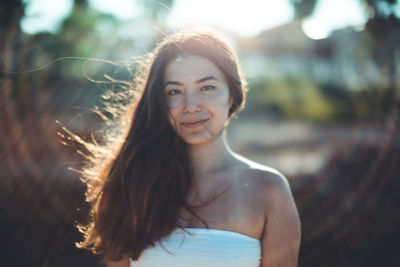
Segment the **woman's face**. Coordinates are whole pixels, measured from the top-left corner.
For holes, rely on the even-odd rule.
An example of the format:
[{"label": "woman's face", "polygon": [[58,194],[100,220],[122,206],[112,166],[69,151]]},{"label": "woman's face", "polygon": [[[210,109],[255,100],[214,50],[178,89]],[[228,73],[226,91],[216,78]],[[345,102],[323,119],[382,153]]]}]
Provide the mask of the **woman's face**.
[{"label": "woman's face", "polygon": [[193,55],[187,55],[185,56],[178,56],[167,65],[164,80],[164,90],[169,108],[170,112],[169,118],[178,135],[187,143],[193,145],[208,143],[218,138],[222,134],[232,100],[231,100],[227,83],[223,74],[212,62],[205,58]]}]

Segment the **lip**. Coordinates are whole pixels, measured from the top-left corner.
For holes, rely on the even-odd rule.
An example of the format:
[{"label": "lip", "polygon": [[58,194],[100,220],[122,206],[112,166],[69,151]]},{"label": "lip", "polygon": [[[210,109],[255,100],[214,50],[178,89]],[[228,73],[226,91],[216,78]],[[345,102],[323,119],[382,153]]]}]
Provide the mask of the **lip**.
[{"label": "lip", "polygon": [[209,120],[207,119],[203,119],[205,120],[191,120],[183,122],[181,122],[182,125],[188,128],[194,128],[198,127],[202,125],[207,121]]}]

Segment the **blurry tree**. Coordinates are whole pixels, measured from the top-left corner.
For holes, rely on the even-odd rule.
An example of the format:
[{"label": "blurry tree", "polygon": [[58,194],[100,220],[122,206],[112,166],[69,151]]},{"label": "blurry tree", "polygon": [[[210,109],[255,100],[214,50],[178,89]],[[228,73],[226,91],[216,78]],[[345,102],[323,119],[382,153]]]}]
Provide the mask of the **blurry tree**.
[{"label": "blurry tree", "polygon": [[291,2],[293,5],[295,13],[295,19],[303,19],[311,15],[313,12],[315,8],[316,4],[318,0],[291,0]]},{"label": "blurry tree", "polygon": [[368,13],[370,17],[387,17],[391,15],[395,15],[396,4],[399,0],[360,0],[366,4]]},{"label": "blurry tree", "polygon": [[[399,0],[359,0],[366,5],[368,13],[370,17],[387,17],[395,14],[395,9],[398,8],[396,4]],[[317,4],[319,0],[290,0],[294,8],[295,14],[295,19],[302,19],[312,15]]]},{"label": "blurry tree", "polygon": [[307,77],[286,77],[286,78],[267,81],[261,81],[257,82],[251,81],[251,89],[247,95],[248,103],[245,113],[264,112],[277,118],[283,118],[291,120],[308,120],[316,122],[328,121],[334,119],[339,114],[336,114],[330,99],[326,98],[316,82],[311,80]]},{"label": "blurry tree", "polygon": [[[358,104],[353,106],[356,114],[372,115],[377,119],[384,117],[388,113],[393,112],[396,105],[395,102],[400,102],[400,90],[397,85],[396,69],[400,67],[395,59],[398,58],[400,43],[400,20],[396,11],[399,7],[398,0],[358,0],[364,5],[369,18],[364,29],[361,46],[367,51],[366,55],[359,55],[359,60],[367,62],[372,61],[379,70],[378,84],[368,84],[358,92],[352,93],[354,101]],[[295,13],[295,19],[304,19],[312,14],[319,0],[291,0]],[[369,110],[366,114],[360,110]]]},{"label": "blurry tree", "polygon": [[74,6],[75,8],[79,7],[82,8],[86,8],[88,4],[87,0],[74,0],[73,3],[74,1]]},{"label": "blurry tree", "polygon": [[400,19],[396,14],[395,9],[398,8],[398,0],[364,0],[369,14],[369,19],[365,26],[365,30],[369,37],[370,48],[370,52],[375,62],[382,72],[379,88],[375,88],[374,93],[378,93],[382,103],[378,107],[386,112],[394,112],[396,107],[400,102],[400,88],[398,88],[397,82],[398,78],[396,74],[396,69],[400,67],[399,63],[395,60],[400,56]]},{"label": "blurry tree", "polygon": [[21,0],[4,0],[0,2],[0,69],[14,70],[15,72],[16,65],[11,66],[13,61],[9,58],[10,53],[10,49],[14,49],[10,44],[16,44],[21,37],[21,30],[19,24],[19,22],[24,15],[24,10],[25,6]]},{"label": "blurry tree", "polygon": [[[129,55],[129,49],[133,54],[134,49],[134,45],[141,46],[146,46],[140,36],[136,35],[125,36],[118,34],[119,27],[124,27],[124,22],[119,21],[112,15],[98,12],[92,9],[86,0],[74,0],[74,7],[69,15],[62,23],[60,29],[56,34],[44,33],[38,33],[34,37],[43,46],[44,50],[48,53],[50,58],[74,57],[106,59],[109,60],[120,60],[118,51],[122,53],[124,48]],[[52,75],[53,81],[52,86],[57,85],[54,98],[57,108],[63,108],[73,106],[94,106],[97,97],[102,91],[98,87],[85,81],[84,71],[96,80],[104,79],[103,74],[117,71],[115,66],[110,64],[89,62],[77,59],[68,60],[63,60],[62,63],[52,66]],[[152,23],[158,23],[170,11],[169,7],[173,5],[173,0],[168,0],[161,2],[153,0],[152,1],[136,0],[139,4],[143,6],[143,11],[141,15],[140,22],[148,20]],[[129,29],[135,29],[139,23],[138,19],[129,22]],[[125,77],[118,77],[119,79],[128,78],[125,74]],[[144,47],[145,51],[149,47]]]},{"label": "blurry tree", "polygon": [[[297,180],[304,185],[303,189],[294,188],[294,194],[299,204],[303,232],[299,266],[400,266],[399,247],[397,241],[399,237],[398,227],[400,219],[397,206],[399,202],[398,196],[400,185],[398,177],[399,173],[400,130],[399,115],[400,93],[400,79],[399,75],[400,65],[400,20],[396,11],[398,0],[360,0],[365,6],[369,17],[362,33],[361,49],[349,52],[377,68],[374,74],[379,75],[377,82],[368,84],[356,92],[351,92],[355,112],[359,111],[359,105],[368,112],[368,116],[359,118],[350,126],[356,128],[358,124],[365,125],[360,136],[364,135],[369,138],[354,138],[352,142],[337,142],[334,154],[322,170],[313,177],[314,182],[307,182],[305,177],[296,177],[293,181]],[[302,18],[302,14],[311,14],[301,10],[312,10],[300,5],[303,1],[293,1],[297,18]],[[307,205],[299,198],[301,189],[308,193],[308,201]],[[322,85],[321,89],[326,92],[339,89]],[[360,79],[368,81],[367,77],[361,75]],[[338,101],[343,98],[339,94]],[[356,133],[349,130],[350,135]]]},{"label": "blurry tree", "polygon": [[[49,70],[51,73],[51,80],[47,85],[52,88],[52,96],[54,107],[56,112],[60,112],[73,106],[90,107],[94,105],[96,98],[101,92],[86,80],[83,70],[88,71],[88,65],[84,63],[84,60],[78,58],[101,58],[101,53],[108,44],[105,37],[98,33],[97,28],[100,22],[106,23],[112,27],[116,27],[117,23],[116,19],[110,15],[97,12],[89,8],[87,1],[83,0],[75,0],[73,9],[66,19],[62,23],[58,32],[54,34],[43,32],[35,34],[33,37],[41,46],[47,55],[48,61],[65,57],[78,57],[74,59],[65,59],[57,64],[53,64]],[[104,71],[104,65],[98,64],[91,64],[89,72]],[[107,52],[112,54],[112,49]]]},{"label": "blurry tree", "polygon": [[76,209],[83,201],[83,188],[76,177],[72,178],[71,172],[68,173],[62,164],[71,160],[71,151],[64,148],[56,138],[56,115],[53,108],[54,98],[50,96],[51,90],[59,86],[54,79],[61,77],[57,73],[57,68],[46,68],[42,70],[34,71],[35,68],[44,66],[52,58],[43,46],[50,47],[46,40],[55,45],[51,34],[39,34],[42,38],[39,43],[36,37],[23,33],[20,28],[20,21],[23,17],[25,5],[19,0],[0,1],[0,69],[0,148],[0,237],[0,256],[3,266],[95,266],[95,259],[86,252],[74,248],[74,242],[80,237],[73,227],[76,216]]}]

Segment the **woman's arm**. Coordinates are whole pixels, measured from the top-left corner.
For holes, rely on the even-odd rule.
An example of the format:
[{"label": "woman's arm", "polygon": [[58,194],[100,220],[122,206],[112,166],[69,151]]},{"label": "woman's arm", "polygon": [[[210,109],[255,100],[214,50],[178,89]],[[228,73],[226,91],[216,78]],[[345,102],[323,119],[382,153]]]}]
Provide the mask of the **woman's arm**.
[{"label": "woman's arm", "polygon": [[301,229],[299,215],[288,183],[285,177],[278,175],[274,175],[273,178],[269,177],[269,181],[264,192],[264,200],[266,204],[266,222],[264,228],[264,232],[262,240],[262,258],[261,267],[276,267],[280,266],[285,267],[293,267],[297,266],[301,235]]}]

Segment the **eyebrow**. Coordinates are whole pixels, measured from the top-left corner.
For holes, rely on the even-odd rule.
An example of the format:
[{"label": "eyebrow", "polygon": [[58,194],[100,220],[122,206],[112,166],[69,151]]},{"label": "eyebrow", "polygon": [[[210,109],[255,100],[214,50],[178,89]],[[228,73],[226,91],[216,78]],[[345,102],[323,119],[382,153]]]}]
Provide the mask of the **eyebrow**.
[{"label": "eyebrow", "polygon": [[[211,75],[210,75],[208,76],[207,76],[196,81],[194,82],[197,83],[197,84],[200,83],[210,80],[220,81],[217,78]],[[176,81],[168,81],[163,85],[166,86],[170,84],[173,85],[183,85],[183,83]]]}]

